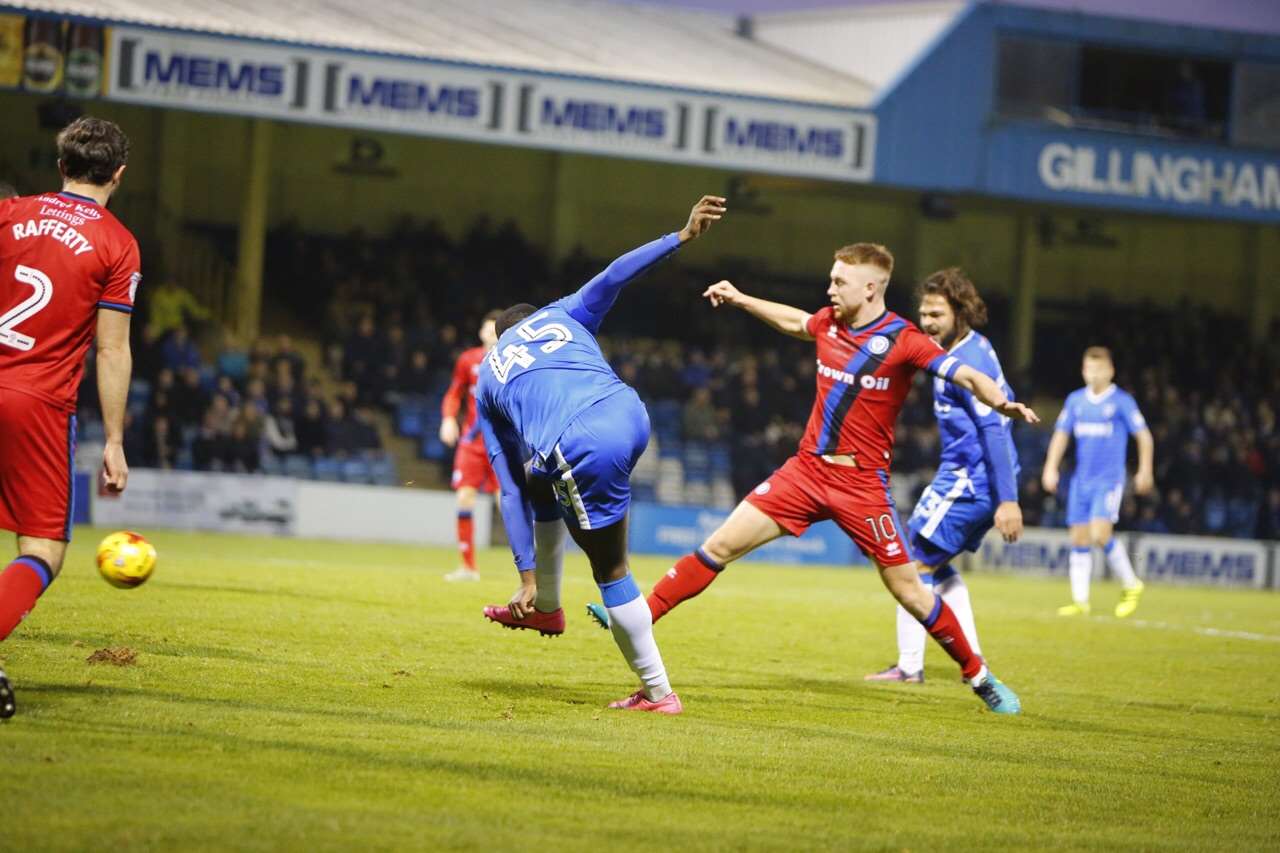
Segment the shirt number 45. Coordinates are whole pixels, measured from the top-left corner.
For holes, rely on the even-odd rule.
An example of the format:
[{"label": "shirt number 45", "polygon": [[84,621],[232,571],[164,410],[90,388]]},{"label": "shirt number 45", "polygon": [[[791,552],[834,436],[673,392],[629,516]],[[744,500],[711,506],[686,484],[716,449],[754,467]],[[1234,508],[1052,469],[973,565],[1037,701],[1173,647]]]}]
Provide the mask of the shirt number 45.
[{"label": "shirt number 45", "polygon": [[[571,331],[563,324],[552,322],[539,327],[535,325],[549,316],[550,312],[545,311],[528,319],[517,328],[517,333],[528,342],[546,340],[538,350],[547,354],[555,352],[573,339]],[[535,362],[536,357],[527,344],[508,344],[503,350],[500,357],[496,347],[489,351],[488,361],[496,379],[501,383],[506,384],[512,372],[517,368],[528,368]]]}]

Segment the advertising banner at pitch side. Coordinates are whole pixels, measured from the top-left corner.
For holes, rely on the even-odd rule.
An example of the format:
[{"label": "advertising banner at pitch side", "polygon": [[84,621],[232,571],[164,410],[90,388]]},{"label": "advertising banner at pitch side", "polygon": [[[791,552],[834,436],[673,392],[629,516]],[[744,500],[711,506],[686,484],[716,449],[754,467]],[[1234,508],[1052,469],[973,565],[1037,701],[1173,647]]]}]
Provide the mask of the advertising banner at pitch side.
[{"label": "advertising banner at pitch side", "polygon": [[134,469],[130,473],[127,490],[117,497],[93,496],[91,513],[93,524],[115,528],[160,528],[287,535],[295,534],[299,481],[283,477],[255,475]]},{"label": "advertising banner at pitch side", "polygon": [[391,58],[150,29],[115,27],[110,31],[111,61],[106,98],[142,104],[500,144],[862,182],[874,177],[875,116],[848,108],[794,103],[636,84],[404,58]]}]

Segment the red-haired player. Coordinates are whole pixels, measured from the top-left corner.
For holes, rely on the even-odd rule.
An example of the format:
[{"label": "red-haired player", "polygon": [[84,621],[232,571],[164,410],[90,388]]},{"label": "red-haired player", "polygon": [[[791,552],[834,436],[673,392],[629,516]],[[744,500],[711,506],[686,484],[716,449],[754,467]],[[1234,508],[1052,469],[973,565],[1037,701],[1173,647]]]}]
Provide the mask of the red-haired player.
[{"label": "red-haired player", "polygon": [[[654,587],[647,600],[654,620],[706,588],[728,564],[784,534],[800,535],[814,522],[833,519],[877,567],[883,583],[899,603],[924,626],[958,664],[974,691],[994,712],[1011,714],[1021,709],[1016,695],[988,671],[981,657],[972,650],[956,617],[946,603],[922,583],[889,488],[889,472],[896,420],[917,369],[964,388],[1001,414],[1037,422],[1035,414],[1022,404],[1009,401],[992,379],[955,359],[910,322],[885,309],[884,296],[893,267],[893,256],[880,244],[858,243],[836,250],[827,292],[831,304],[815,313],[745,295],[727,280],[716,283],[703,293],[715,307],[732,304],[787,335],[816,343],[817,394],[806,431],[796,454],[741,502],[730,516],[696,551],[680,559]],[[600,612],[589,605],[593,616],[600,620]]]},{"label": "red-haired player", "polygon": [[[98,390],[106,436],[101,477],[106,489],[123,491],[129,474],[123,450],[123,425],[131,368],[129,340],[130,317],[141,275],[138,245],[131,234],[105,207],[125,172],[130,142],[117,125],[87,117],[75,120],[58,134],[57,145],[63,184],[61,192],[0,200],[0,528],[16,532],[19,556],[0,572],[0,641],[9,636],[60,570],[70,537],[76,424],[75,405],[86,351],[96,335]],[[0,671],[0,718],[15,712],[14,694]]]},{"label": "red-haired player", "polygon": [[[483,438],[478,427],[474,394],[480,363],[486,353],[496,342],[495,321],[501,312],[492,310],[483,318],[478,334],[482,345],[465,350],[456,361],[451,383],[443,399],[439,437],[446,446],[456,447],[451,484],[456,493],[458,546],[461,565],[444,577],[449,581],[471,581],[480,579],[475,562],[472,518],[478,490],[493,494],[497,489],[497,480],[490,464]],[[467,407],[465,422],[458,417],[465,399]]]}]

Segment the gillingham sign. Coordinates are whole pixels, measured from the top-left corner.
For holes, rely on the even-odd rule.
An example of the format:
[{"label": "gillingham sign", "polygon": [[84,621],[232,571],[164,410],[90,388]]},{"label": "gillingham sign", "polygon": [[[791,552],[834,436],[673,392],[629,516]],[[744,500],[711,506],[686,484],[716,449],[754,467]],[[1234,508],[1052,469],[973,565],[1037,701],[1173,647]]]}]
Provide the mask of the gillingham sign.
[{"label": "gillingham sign", "polygon": [[184,33],[117,27],[110,32],[112,62],[105,97],[119,101],[513,145],[863,182],[873,178],[875,116],[854,110],[560,76],[223,39]]},{"label": "gillingham sign", "polygon": [[1050,190],[1075,192],[1154,200],[1182,205],[1222,206],[1260,211],[1280,211],[1280,164],[1160,154],[1141,149],[1129,150],[1053,142],[1042,147],[1038,160],[1038,173],[1041,183]]}]

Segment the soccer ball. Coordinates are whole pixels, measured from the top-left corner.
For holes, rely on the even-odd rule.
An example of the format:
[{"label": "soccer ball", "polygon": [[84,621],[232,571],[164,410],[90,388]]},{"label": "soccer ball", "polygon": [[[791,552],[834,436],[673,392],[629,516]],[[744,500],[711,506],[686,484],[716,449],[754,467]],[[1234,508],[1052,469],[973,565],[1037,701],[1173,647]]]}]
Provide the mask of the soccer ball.
[{"label": "soccer ball", "polygon": [[143,537],[130,531],[121,531],[110,534],[102,540],[97,550],[97,563],[100,574],[110,584],[118,588],[133,588],[145,582],[153,572],[157,558],[156,549]]}]

